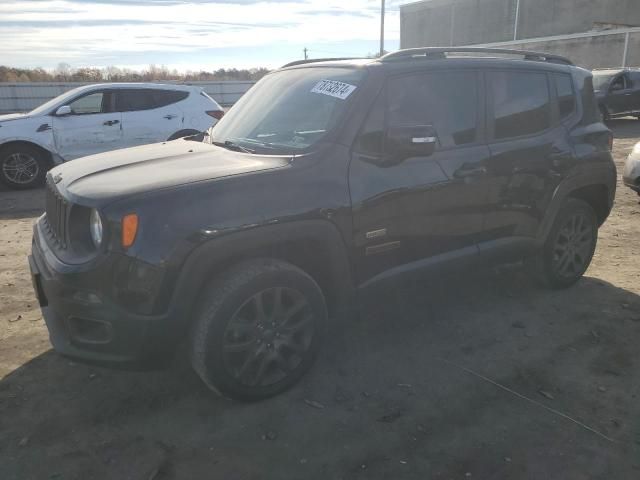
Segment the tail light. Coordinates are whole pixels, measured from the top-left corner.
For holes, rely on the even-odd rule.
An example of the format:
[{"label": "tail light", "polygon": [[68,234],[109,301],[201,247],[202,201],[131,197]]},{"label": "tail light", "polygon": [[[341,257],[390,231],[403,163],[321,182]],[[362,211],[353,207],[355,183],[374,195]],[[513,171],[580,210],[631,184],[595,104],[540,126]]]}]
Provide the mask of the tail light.
[{"label": "tail light", "polygon": [[206,111],[206,114],[218,120],[222,119],[223,115],[224,117],[225,112],[221,110],[213,110],[211,111]]},{"label": "tail light", "polygon": [[613,149],[613,144],[614,138],[613,133],[610,133],[609,135],[608,142],[608,146],[610,151],[614,150]]}]

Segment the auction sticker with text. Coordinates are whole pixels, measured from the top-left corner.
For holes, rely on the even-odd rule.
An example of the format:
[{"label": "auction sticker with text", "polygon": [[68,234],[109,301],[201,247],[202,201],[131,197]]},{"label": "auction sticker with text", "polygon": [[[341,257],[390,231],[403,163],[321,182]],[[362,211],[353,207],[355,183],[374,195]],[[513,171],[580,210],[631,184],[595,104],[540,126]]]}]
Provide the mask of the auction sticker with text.
[{"label": "auction sticker with text", "polygon": [[311,91],[313,93],[317,93],[327,95],[338,98],[343,100],[349,97],[349,96],[357,87],[353,85],[333,80],[322,80],[317,83]]}]

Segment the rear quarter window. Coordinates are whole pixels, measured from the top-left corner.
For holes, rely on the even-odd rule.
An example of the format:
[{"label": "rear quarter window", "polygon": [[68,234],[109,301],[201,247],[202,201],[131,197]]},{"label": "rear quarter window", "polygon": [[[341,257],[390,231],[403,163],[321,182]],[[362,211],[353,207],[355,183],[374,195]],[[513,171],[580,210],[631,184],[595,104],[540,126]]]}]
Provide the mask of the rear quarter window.
[{"label": "rear quarter window", "polygon": [[558,106],[560,117],[563,120],[571,116],[576,110],[577,104],[571,76],[566,74],[552,74],[553,83],[555,87],[556,91]]},{"label": "rear quarter window", "polygon": [[578,82],[583,111],[582,120],[581,124],[588,124],[600,122],[601,118],[596,98],[595,97],[593,86],[593,76],[586,76],[578,80]]}]

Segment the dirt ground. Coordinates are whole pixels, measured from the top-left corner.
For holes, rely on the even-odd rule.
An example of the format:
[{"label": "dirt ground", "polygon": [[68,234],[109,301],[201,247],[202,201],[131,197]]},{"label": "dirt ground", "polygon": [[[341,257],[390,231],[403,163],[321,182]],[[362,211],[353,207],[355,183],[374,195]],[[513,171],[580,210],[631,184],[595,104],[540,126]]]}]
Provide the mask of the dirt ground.
[{"label": "dirt ground", "polygon": [[[637,196],[619,183],[615,209],[600,233],[597,254],[585,278],[568,291],[552,292],[534,286],[521,269],[513,268],[430,284],[405,285],[362,299],[361,317],[333,330],[321,358],[299,386],[276,398],[256,404],[233,403],[210,394],[184,361],[165,372],[135,373],[101,369],[72,362],[53,352],[31,287],[27,263],[32,223],[44,204],[42,192],[0,192],[0,479],[225,479],[601,479],[640,479],[640,296],[640,207]],[[619,169],[640,134],[640,121],[615,121],[615,155]]]}]

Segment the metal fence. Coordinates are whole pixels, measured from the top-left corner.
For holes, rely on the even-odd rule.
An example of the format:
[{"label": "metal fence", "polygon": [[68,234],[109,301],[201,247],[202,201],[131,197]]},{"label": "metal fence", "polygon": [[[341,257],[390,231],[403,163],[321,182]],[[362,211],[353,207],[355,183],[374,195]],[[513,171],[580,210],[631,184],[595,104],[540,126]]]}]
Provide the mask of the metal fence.
[{"label": "metal fence", "polygon": [[[79,86],[90,84],[78,82],[25,82],[23,83],[0,83],[0,113],[26,112],[65,92]],[[218,102],[222,107],[228,107],[232,105],[253,86],[254,82],[248,81],[230,81],[204,82],[184,82],[184,84],[198,86]]]}]

